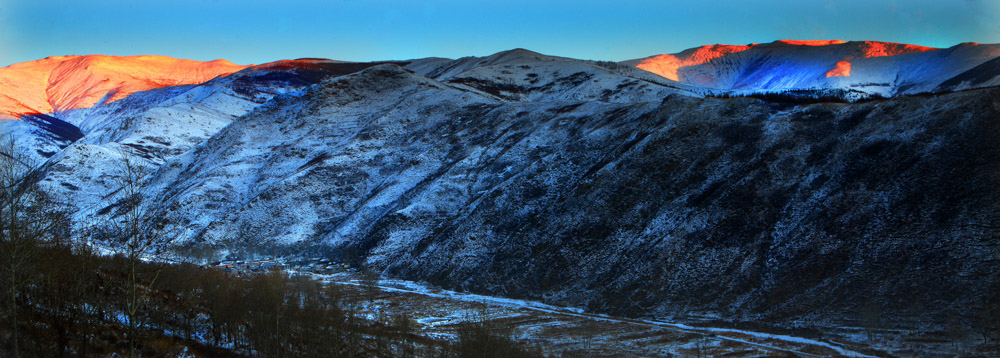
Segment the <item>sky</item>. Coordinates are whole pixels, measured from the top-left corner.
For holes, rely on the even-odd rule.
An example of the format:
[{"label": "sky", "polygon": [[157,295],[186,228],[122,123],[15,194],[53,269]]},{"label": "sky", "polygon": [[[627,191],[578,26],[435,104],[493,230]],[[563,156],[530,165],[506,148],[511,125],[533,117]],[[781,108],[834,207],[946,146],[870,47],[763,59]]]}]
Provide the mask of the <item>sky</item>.
[{"label": "sky", "polygon": [[800,0],[548,1],[503,1],[329,0],[325,1],[191,0],[89,0],[0,0],[0,66],[57,55],[162,55],[199,60],[223,58],[239,64],[258,64],[281,59],[315,57],[352,61],[399,60],[427,57],[483,56],[514,48],[525,48],[545,54],[585,59],[618,61],[680,51],[706,44],[743,44],[788,39],[825,39],[889,41],[944,48],[963,42],[1000,43],[1000,0]]}]

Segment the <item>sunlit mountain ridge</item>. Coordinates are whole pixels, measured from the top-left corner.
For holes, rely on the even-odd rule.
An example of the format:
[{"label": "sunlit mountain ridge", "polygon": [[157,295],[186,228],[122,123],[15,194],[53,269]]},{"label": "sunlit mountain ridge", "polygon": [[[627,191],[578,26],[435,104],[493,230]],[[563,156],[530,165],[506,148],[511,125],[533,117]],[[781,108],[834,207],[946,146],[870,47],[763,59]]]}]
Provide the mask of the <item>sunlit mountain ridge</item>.
[{"label": "sunlit mountain ridge", "polygon": [[50,113],[78,108],[87,108],[104,101],[116,101],[136,92],[168,86],[202,83],[218,76],[232,73],[248,67],[220,59],[206,62],[151,55],[127,56],[87,55],[83,56],[56,56],[38,60],[14,64],[0,69],[0,87],[4,88],[0,96],[0,118],[15,118],[23,114],[40,113]]},{"label": "sunlit mountain ridge", "polygon": [[[769,43],[755,43],[744,45],[706,45],[671,54],[662,54],[618,63],[647,71],[682,85],[704,88],[707,94],[829,89],[854,91],[864,96],[874,95],[887,96],[949,90],[990,84],[998,81],[995,73],[983,75],[981,68],[971,75],[966,72],[1000,56],[1000,44],[963,43],[949,48],[935,48],[916,45],[874,41],[806,40],[780,40]],[[53,113],[93,106],[100,103],[117,101],[136,92],[176,85],[199,84],[220,76],[226,76],[252,66],[235,64],[223,59],[206,62],[151,55],[129,56],[86,55],[82,56],[55,56],[0,68],[0,119],[14,119],[26,114]],[[318,59],[278,60],[258,66],[258,70],[278,69],[289,66],[316,66],[337,61]],[[432,63],[440,59],[431,58],[414,60],[418,63]],[[970,83],[962,78],[976,80]]]},{"label": "sunlit mountain ridge", "polygon": [[814,89],[842,89],[883,96],[889,96],[936,91],[940,84],[1000,55],[1000,45],[992,44],[964,43],[941,49],[916,45],[874,41],[810,40],[781,40],[769,43],[756,43],[745,45],[707,45],[672,54],[665,54],[621,62],[651,72],[669,79],[705,88],[728,91],[772,91]]}]

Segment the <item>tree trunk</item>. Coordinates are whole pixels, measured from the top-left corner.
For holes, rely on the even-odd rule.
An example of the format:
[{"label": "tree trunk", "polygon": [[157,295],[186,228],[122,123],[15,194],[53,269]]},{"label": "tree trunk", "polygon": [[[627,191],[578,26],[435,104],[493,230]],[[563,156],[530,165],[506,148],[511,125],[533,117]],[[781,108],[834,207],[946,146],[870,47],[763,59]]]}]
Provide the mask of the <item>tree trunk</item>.
[{"label": "tree trunk", "polygon": [[15,268],[13,267],[14,263],[11,262],[12,267],[10,269],[10,293],[9,297],[10,301],[9,303],[12,328],[12,337],[11,341],[12,351],[12,356],[15,358],[19,358],[19,347],[18,320],[17,316],[18,312],[17,305],[16,272]]}]

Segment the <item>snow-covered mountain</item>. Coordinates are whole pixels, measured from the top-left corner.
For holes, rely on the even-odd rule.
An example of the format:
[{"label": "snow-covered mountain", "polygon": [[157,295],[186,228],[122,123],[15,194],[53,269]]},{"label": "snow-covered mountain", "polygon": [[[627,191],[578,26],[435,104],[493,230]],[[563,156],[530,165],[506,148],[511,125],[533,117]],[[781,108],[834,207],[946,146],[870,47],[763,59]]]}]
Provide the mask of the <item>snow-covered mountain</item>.
[{"label": "snow-covered mountain", "polygon": [[[247,68],[231,75],[217,78],[201,84],[165,87],[136,93],[118,101],[103,103],[93,107],[69,110],[59,113],[60,119],[50,116],[32,115],[22,116],[23,120],[0,122],[5,130],[16,133],[22,147],[27,147],[49,171],[43,182],[49,189],[78,210],[77,217],[82,222],[89,222],[89,212],[106,200],[105,196],[113,191],[119,162],[123,153],[139,156],[148,167],[155,168],[174,157],[188,152],[242,115],[260,106],[278,94],[293,97],[301,94],[303,88],[327,77],[356,71],[375,64],[350,64],[318,59],[280,61]],[[73,138],[57,135],[54,129],[77,133],[82,137]],[[59,125],[42,126],[36,118],[44,118]]]},{"label": "snow-covered mountain", "polygon": [[709,45],[690,49],[674,54],[667,54],[621,62],[660,75],[666,78],[702,87],[723,90],[734,90],[738,93],[809,89],[821,90],[836,89],[850,90],[883,96],[952,90],[949,80],[1000,55],[1000,44],[986,44],[966,43],[943,49],[904,44],[870,41],[798,41],[781,40],[770,43],[741,45]]},{"label": "snow-covered mountain", "polygon": [[[122,154],[136,155],[151,172],[143,181],[146,212],[179,246],[262,247],[319,252],[391,275],[468,291],[526,298],[628,315],[661,317],[706,314],[724,318],[789,322],[801,319],[854,320],[860,306],[875,305],[887,317],[919,319],[971,313],[1000,295],[1000,277],[991,264],[1000,260],[997,176],[1000,106],[996,45],[962,45],[943,50],[882,43],[785,42],[738,47],[711,47],[687,51],[661,61],[664,77],[623,63],[587,61],[544,55],[521,49],[457,60],[433,58],[381,63],[352,63],[315,59],[281,61],[248,68],[201,83],[156,88],[94,105],[0,122],[0,127],[36,156],[45,175],[41,184],[73,211],[76,232],[83,237],[117,214],[116,178]],[[895,96],[858,103],[794,103],[747,98],[718,98],[714,89],[770,90],[798,88],[849,89]]]},{"label": "snow-covered mountain", "polygon": [[[352,74],[334,83],[316,83],[375,65],[312,60],[296,61],[297,66],[322,64],[323,71],[290,79],[289,63],[281,62],[255,67],[196,86],[175,87],[139,93],[115,103],[64,113],[66,121],[77,125],[87,135],[46,161],[52,168],[46,182],[80,208],[79,222],[93,222],[92,214],[114,203],[103,196],[111,192],[112,177],[107,176],[122,148],[147,158],[150,166],[159,168],[150,183],[164,192],[162,202],[174,200],[186,210],[164,214],[164,219],[186,223],[173,229],[183,233],[178,241],[224,241],[241,227],[254,226],[261,240],[286,244],[315,239],[317,221],[330,220],[332,205],[304,205],[293,198],[258,205],[258,196],[284,188],[338,144],[341,136],[351,139],[360,130],[377,125],[369,122],[386,115],[417,117],[422,125],[432,125],[431,115],[447,118],[451,115],[427,108],[438,102],[462,107],[474,104],[492,104],[510,102],[543,103],[545,108],[592,101],[600,103],[657,103],[669,94],[694,94],[644,79],[656,77],[625,67],[542,55],[524,50],[514,50],[487,57],[455,60],[426,59],[382,65],[381,76],[394,71],[407,75],[398,85],[422,94],[417,98],[407,98],[382,88],[394,84],[371,74],[356,84]],[[276,113],[288,111],[319,95],[338,98],[335,107],[309,108],[310,116],[295,114],[296,125],[273,121],[285,115],[267,115],[265,123],[251,121],[249,116],[232,123],[236,117],[254,109]],[[90,188],[91,200],[80,200],[76,188]],[[201,151],[219,149],[233,155],[206,154]],[[633,72],[638,78],[617,75],[617,71]],[[423,93],[425,88],[439,88],[433,95]],[[288,194],[296,196],[309,191],[291,190]],[[286,93],[271,103],[268,96]],[[291,205],[293,209],[278,209],[273,205]],[[215,143],[221,139],[229,143],[219,147]],[[78,168],[96,168],[97,174]],[[436,77],[428,78],[407,68]],[[332,190],[322,184],[317,190]],[[284,222],[267,228],[269,222]],[[212,164],[198,164],[205,159]]]}]

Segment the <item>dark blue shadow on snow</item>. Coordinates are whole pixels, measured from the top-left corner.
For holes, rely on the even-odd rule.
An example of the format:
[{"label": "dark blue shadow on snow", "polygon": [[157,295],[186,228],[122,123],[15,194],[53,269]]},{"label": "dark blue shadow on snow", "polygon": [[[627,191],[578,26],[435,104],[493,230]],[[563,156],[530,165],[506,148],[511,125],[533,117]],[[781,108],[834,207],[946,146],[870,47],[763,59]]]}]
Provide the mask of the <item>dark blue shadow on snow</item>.
[{"label": "dark blue shadow on snow", "polygon": [[50,139],[59,143],[60,148],[64,148],[83,137],[84,135],[79,128],[69,123],[52,116],[45,114],[38,113],[36,114],[24,114],[20,116],[21,120],[33,125],[42,130],[42,135]]}]

